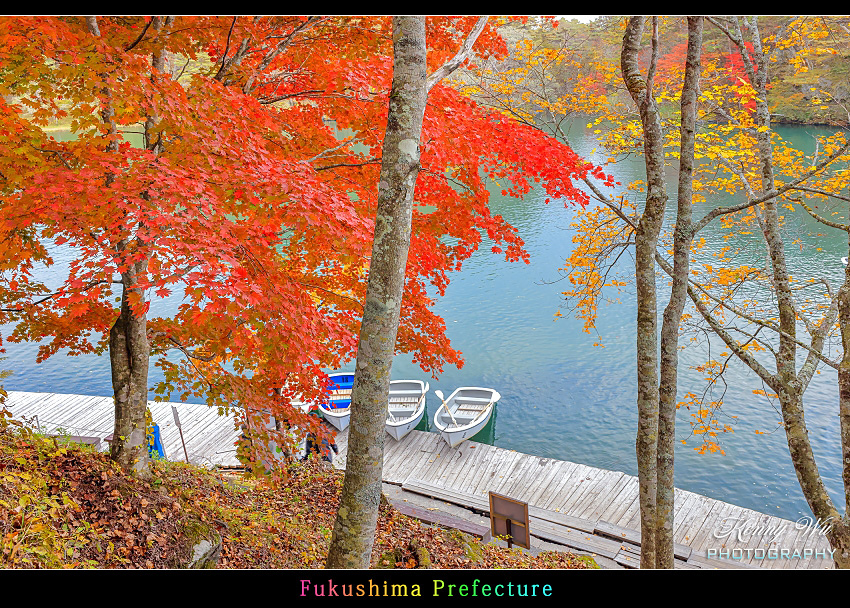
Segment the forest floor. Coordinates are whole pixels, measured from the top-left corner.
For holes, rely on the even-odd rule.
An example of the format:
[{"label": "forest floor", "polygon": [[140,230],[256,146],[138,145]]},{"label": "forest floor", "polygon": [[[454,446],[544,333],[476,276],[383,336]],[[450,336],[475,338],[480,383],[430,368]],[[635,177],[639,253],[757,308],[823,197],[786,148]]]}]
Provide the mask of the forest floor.
[{"label": "forest floor", "polygon": [[[40,435],[5,419],[0,409],[0,568],[184,568],[193,560],[193,549],[203,537],[220,543],[216,568],[323,568],[333,527],[343,475],[320,461],[292,464],[284,482],[238,474],[217,472],[179,462],[153,461],[149,479],[126,476],[108,459],[108,455],[92,448]],[[537,568],[582,569],[598,567],[592,558],[556,551],[529,552],[499,546],[453,529],[430,525],[406,516],[387,503],[381,505],[372,565],[379,568]]]}]

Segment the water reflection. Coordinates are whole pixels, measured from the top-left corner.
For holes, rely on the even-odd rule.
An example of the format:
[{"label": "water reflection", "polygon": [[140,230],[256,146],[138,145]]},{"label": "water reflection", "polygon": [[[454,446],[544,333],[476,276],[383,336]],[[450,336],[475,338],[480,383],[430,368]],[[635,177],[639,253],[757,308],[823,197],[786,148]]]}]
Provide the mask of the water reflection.
[{"label": "water reflection", "polygon": [[[628,293],[621,296],[622,303],[600,308],[598,326],[604,348],[592,346],[597,337],[583,333],[581,322],[573,318],[553,319],[565,287],[556,282],[558,269],[573,248],[572,211],[555,202],[545,206],[541,193],[533,193],[524,201],[501,198],[499,186],[491,189],[491,208],[517,227],[531,256],[531,265],[509,264],[490,252],[486,242],[453,279],[445,297],[438,301],[437,310],[447,321],[449,338],[463,353],[467,364],[460,370],[446,369],[439,383],[448,388],[461,385],[492,386],[502,392],[492,443],[508,449],[636,474],[634,443],[636,430],[635,306]],[[737,364],[728,372],[722,421],[734,425],[735,432],[721,438],[725,454],[698,455],[692,448],[699,443],[689,433],[690,412],[682,408],[678,416],[678,438],[687,440],[689,445],[678,445],[676,456],[676,486],[774,515],[795,519],[810,512],[798,485],[776,408],[751,392],[762,387],[755,375]],[[806,392],[806,417],[819,466],[831,495],[841,504],[842,488],[835,371],[823,368]],[[823,228],[803,212],[786,214],[783,233],[788,242],[799,238],[802,249],[789,250],[789,270],[793,276],[822,276],[838,282],[844,270],[839,258],[846,253],[846,236],[839,231]],[[709,358],[705,347],[680,352],[680,396],[705,386],[704,375],[691,368]],[[739,263],[757,267],[766,264],[765,247],[754,233],[738,255]],[[645,177],[640,157],[615,166],[615,178],[624,183]],[[780,127],[776,130],[784,137],[811,144],[811,134],[831,134],[827,128]],[[726,244],[719,224],[704,230],[708,255]],[[575,126],[570,137],[578,153],[589,156],[595,142]],[[408,360],[396,359],[393,377],[416,375],[418,371]],[[713,199],[696,206],[695,218],[728,201]],[[675,189],[671,188],[667,217],[670,224],[675,214]],[[667,299],[667,281],[660,279],[659,303]],[[626,257],[620,263],[624,272],[631,274],[633,261]],[[715,341],[713,356],[721,351]]]}]

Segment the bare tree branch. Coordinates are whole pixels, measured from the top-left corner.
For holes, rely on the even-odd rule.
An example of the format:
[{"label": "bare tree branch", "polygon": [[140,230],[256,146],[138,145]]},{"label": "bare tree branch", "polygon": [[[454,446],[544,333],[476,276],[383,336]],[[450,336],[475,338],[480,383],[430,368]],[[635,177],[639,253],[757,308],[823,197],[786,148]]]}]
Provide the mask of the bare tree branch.
[{"label": "bare tree branch", "polygon": [[227,54],[229,50],[233,31],[237,18],[237,16],[234,16],[227,36],[225,48],[222,54],[221,64],[215,76],[215,80],[220,80],[223,76],[225,68]]},{"label": "bare tree branch", "polygon": [[[719,207],[711,210],[700,220],[693,226],[692,233],[695,234],[710,223],[713,219],[719,216],[737,212],[770,200],[790,190],[798,189],[799,184],[820,172],[850,148],[850,142],[849,142],[801,176],[793,180],[777,189],[772,189],[758,197],[741,204],[723,208]],[[730,166],[730,170],[736,173],[736,169]]]},{"label": "bare tree branch", "polygon": [[129,45],[130,46],[125,47],[124,51],[127,52],[131,50],[141,42],[154,20],[153,16],[150,21],[148,21],[143,30],[136,40]]},{"label": "bare tree branch", "polygon": [[488,16],[482,16],[475,25],[470,33],[455,56],[444,64],[428,77],[427,84],[427,90],[429,91],[439,82],[445,78],[458,68],[471,54],[472,48],[478,37],[486,26],[488,20]]}]

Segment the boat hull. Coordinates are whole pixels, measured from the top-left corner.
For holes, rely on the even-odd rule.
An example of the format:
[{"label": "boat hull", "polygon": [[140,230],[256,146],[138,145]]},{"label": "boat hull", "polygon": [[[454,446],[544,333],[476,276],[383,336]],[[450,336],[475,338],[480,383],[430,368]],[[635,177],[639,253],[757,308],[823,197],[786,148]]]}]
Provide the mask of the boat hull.
[{"label": "boat hull", "polygon": [[398,441],[402,439],[416,427],[422,419],[425,412],[424,406],[414,418],[407,419],[399,423],[392,423],[388,421],[385,428],[388,434],[396,440]]},{"label": "boat hull", "polygon": [[343,431],[348,427],[350,420],[351,388],[352,389],[354,378],[353,372],[338,372],[340,373],[329,374],[330,385],[329,390],[329,398],[327,402],[319,404],[319,410],[324,418],[339,431]]},{"label": "boat hull", "polygon": [[[397,441],[401,440],[415,428],[423,418],[425,411],[425,396],[429,388],[429,383],[418,380],[398,380],[390,382],[390,390],[388,400],[388,414],[385,426],[386,432]],[[409,410],[412,406],[414,411]]]},{"label": "boat hull", "polygon": [[350,411],[346,411],[345,413],[338,413],[331,409],[327,409],[320,404],[319,410],[324,418],[326,420],[339,431],[343,431],[349,426],[350,420]]},{"label": "boat hull", "polygon": [[441,438],[451,447],[455,447],[464,441],[473,437],[484,428],[489,421],[492,415],[493,408],[491,407],[486,415],[481,418],[484,418],[471,427],[463,427],[458,429],[440,431]]}]

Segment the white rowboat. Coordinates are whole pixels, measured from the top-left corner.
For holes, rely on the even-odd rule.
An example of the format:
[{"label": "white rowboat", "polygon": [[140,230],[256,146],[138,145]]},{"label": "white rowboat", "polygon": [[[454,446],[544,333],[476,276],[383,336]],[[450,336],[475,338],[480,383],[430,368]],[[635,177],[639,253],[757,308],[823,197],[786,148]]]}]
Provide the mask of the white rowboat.
[{"label": "white rowboat", "polygon": [[[455,447],[463,441],[472,437],[484,428],[491,416],[495,405],[500,398],[500,394],[495,389],[476,387],[462,387],[457,389],[445,400],[435,414],[434,423],[442,438],[447,442],[450,447]],[[442,400],[443,396],[440,391],[434,391]]]},{"label": "white rowboat", "polygon": [[396,440],[400,440],[418,425],[425,412],[425,398],[430,385],[420,380],[397,380],[390,382],[390,389],[388,401],[388,410],[385,428],[388,434]]}]

